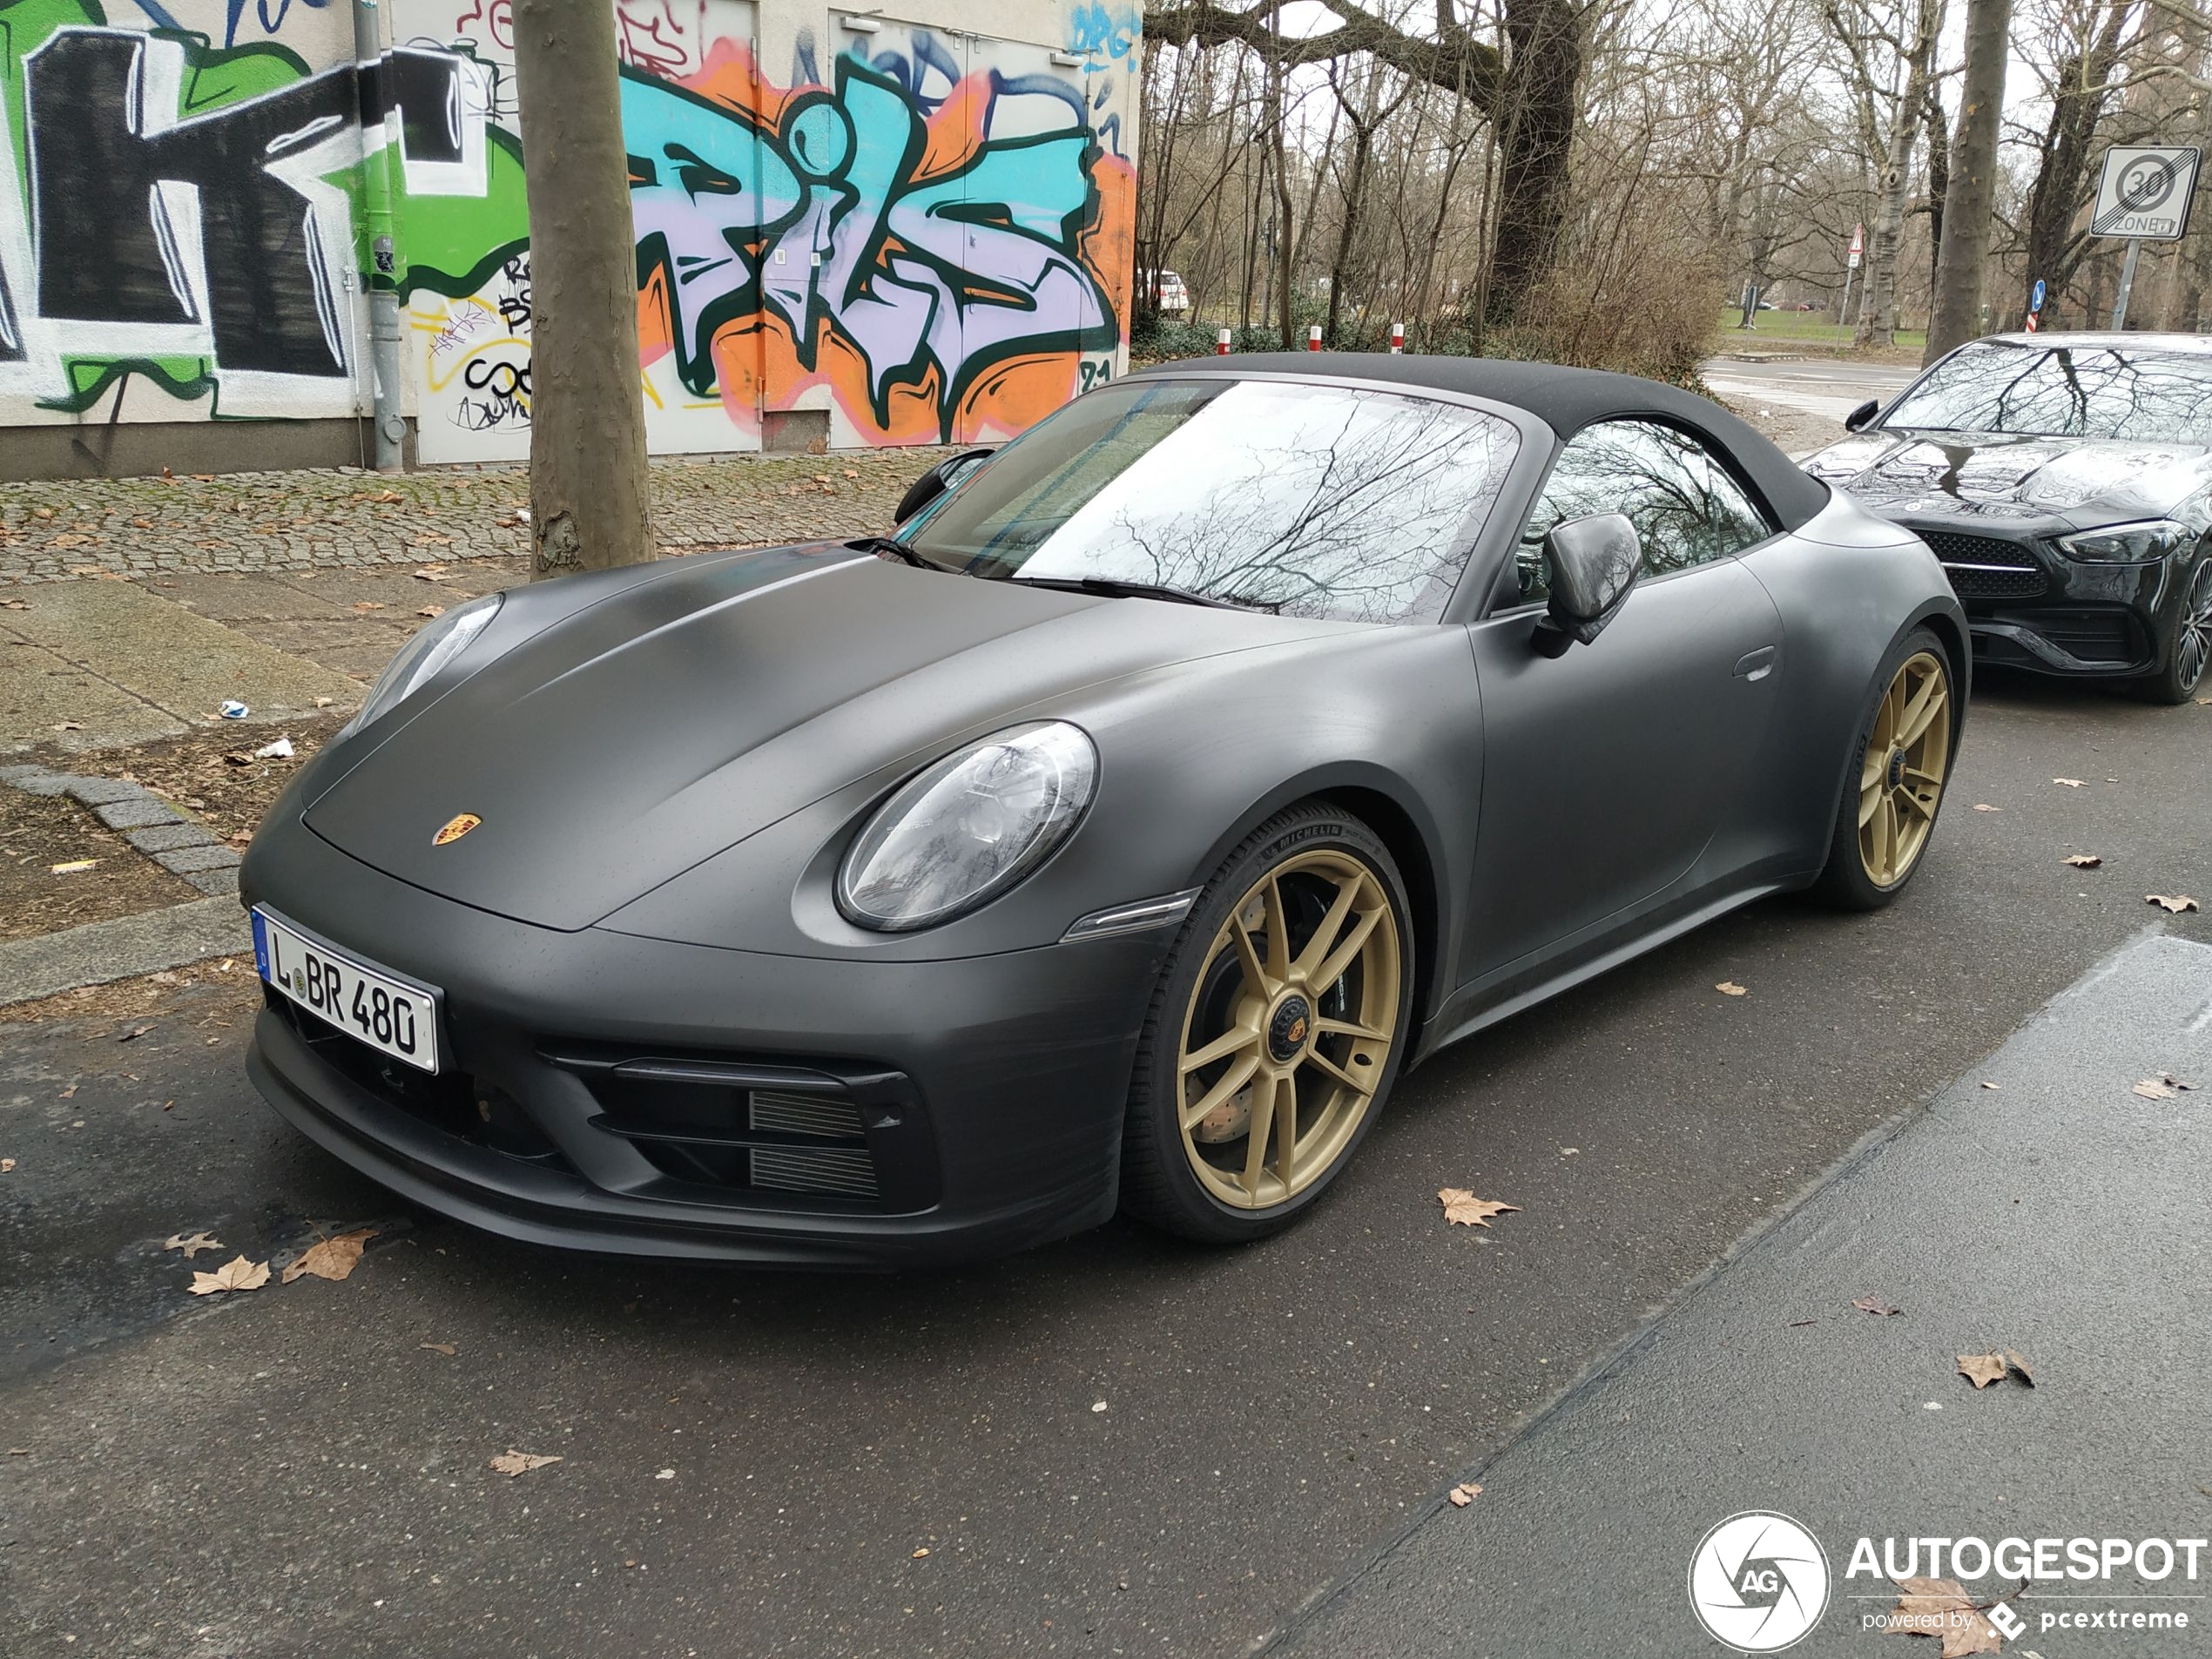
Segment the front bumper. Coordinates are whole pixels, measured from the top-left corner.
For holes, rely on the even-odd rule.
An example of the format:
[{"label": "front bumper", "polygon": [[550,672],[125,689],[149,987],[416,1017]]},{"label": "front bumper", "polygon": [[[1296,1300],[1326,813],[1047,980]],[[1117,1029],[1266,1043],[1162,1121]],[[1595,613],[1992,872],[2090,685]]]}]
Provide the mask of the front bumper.
[{"label": "front bumper", "polygon": [[2054,675],[2108,678],[2149,674],[2164,667],[2170,631],[2162,622],[2177,601],[2174,559],[2145,564],[2095,564],[2067,559],[2036,535],[2017,539],[1988,535],[1978,523],[1973,533],[1932,521],[1903,521],[1933,548],[1966,614],[1977,655],[1984,662]]},{"label": "front bumper", "polygon": [[516,1239],[618,1254],[826,1267],[897,1268],[1003,1254],[1100,1224],[1115,1209],[1123,1103],[1143,1011],[1170,934],[1165,931],[975,958],[901,963],[779,956],[652,941],[595,928],[558,933],[472,909],[381,875],[293,823],[265,829],[245,868],[244,894],[347,952],[440,988],[443,1073],[435,1079],[391,1062],[271,994],[247,1061],[250,1077],[279,1113],[342,1161],[425,1207]]}]

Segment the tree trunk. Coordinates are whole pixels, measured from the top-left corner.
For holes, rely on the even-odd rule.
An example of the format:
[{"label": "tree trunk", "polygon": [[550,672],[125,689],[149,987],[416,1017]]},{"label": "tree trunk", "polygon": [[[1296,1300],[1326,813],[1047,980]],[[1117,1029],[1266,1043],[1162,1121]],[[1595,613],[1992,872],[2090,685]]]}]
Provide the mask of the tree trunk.
[{"label": "tree trunk", "polygon": [[2052,78],[2054,90],[2046,130],[2039,144],[2040,165],[2028,195],[2025,280],[2029,289],[2039,278],[2046,281],[2051,300],[2060,300],[2094,243],[2073,227],[2091,188],[2096,133],[2110,94],[2109,80],[2119,60],[2128,8],[2114,5],[2086,50],[2060,61]]},{"label": "tree trunk", "polygon": [[530,241],[533,314],[530,464],[534,578],[647,562],[654,558],[637,318],[637,289],[626,151],[623,138],[613,8],[562,0],[514,0],[513,22],[518,94],[547,115],[524,125],[523,143]]},{"label": "tree trunk", "polygon": [[1929,271],[1932,314],[1940,266],[1941,250],[1952,175],[1953,158],[1941,99],[1936,88],[1931,85],[1925,119],[1928,135],[1927,208],[1930,234]]},{"label": "tree trunk", "polygon": [[1927,343],[1923,360],[1927,364],[1979,334],[1988,240],[1994,213],[1998,157],[2012,0],[1968,0],[1965,69],[1958,129],[1951,152],[1953,175],[1945,200],[1945,225],[1939,253]]},{"label": "tree trunk", "polygon": [[1497,125],[1501,148],[1498,212],[1485,290],[1486,322],[1497,327],[1511,324],[1530,291],[1548,271],[1568,206],[1569,152],[1579,113],[1578,92],[1584,57],[1582,16],[1571,0],[1506,0],[1503,22],[1510,50],[1504,113]]},{"label": "tree trunk", "polygon": [[1905,63],[1906,82],[1898,103],[1882,163],[1874,218],[1866,251],[1865,297],[1853,343],[1858,347],[1887,347],[1894,345],[1896,273],[1907,196],[1911,162],[1926,98],[1927,71],[1941,24],[1941,0],[1920,0],[1915,37]]}]

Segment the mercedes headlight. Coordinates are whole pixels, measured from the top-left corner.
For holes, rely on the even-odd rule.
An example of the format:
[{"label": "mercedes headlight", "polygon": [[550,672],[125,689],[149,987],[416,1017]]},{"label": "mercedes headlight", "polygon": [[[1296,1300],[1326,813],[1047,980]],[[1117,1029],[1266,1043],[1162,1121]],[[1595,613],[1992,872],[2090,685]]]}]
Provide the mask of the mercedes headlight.
[{"label": "mercedes headlight", "polygon": [[2193,544],[2196,533],[2183,524],[2164,519],[2118,525],[2058,538],[2059,544],[2069,558],[2082,562],[2119,563],[2149,563]]},{"label": "mercedes headlight", "polygon": [[359,713],[336,735],[342,738],[367,727],[451,664],[472,644],[496,616],[504,596],[493,592],[448,610],[416,632],[378,678]]},{"label": "mercedes headlight", "polygon": [[1053,720],[1013,727],[947,756],[907,781],[874,814],[846,854],[839,872],[835,897],[847,920],[874,930],[901,933],[934,926],[981,906],[1017,884],[1066,840],[1093,796],[1098,769],[1097,752],[1088,735],[1072,725]]}]

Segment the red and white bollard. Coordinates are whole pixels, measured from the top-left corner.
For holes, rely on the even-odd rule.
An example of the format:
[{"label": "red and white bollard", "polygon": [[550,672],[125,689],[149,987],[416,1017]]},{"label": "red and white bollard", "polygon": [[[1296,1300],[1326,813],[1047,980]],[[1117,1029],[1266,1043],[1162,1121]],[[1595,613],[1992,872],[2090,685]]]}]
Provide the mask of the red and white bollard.
[{"label": "red and white bollard", "polygon": [[1217,336],[1217,355],[1226,355],[1231,354],[1231,330],[1225,327],[1219,329]]},{"label": "red and white bollard", "polygon": [[1392,326],[1390,349],[1391,354],[1401,354],[1404,349],[1405,325],[1401,322],[1394,322]]},{"label": "red and white bollard", "polygon": [[2033,333],[2038,331],[2039,324],[2037,314],[2032,312],[2027,314],[2025,320],[2025,328],[2027,332]]},{"label": "red and white bollard", "polygon": [[1320,325],[1310,325],[1308,337],[1308,351],[1318,353],[1322,349],[1323,329]]}]

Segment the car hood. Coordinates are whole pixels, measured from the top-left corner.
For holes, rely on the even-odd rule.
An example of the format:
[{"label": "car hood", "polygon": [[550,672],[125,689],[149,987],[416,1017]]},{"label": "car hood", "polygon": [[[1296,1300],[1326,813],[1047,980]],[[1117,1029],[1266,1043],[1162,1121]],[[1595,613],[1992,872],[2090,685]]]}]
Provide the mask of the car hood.
[{"label": "car hood", "polygon": [[1804,469],[1885,515],[2025,520],[2059,518],[2078,527],[2167,513],[2212,481],[2212,462],[2206,445],[2113,442],[2033,436],[1906,430],[1873,430],[1847,439],[1807,459]]},{"label": "car hood", "polygon": [[[568,931],[586,927],[699,861],[819,799],[910,756],[917,765],[971,732],[981,735],[1028,705],[1107,678],[1341,627],[1158,602],[1114,600],[921,570],[832,547],[697,558],[678,572],[629,585],[522,640],[420,708],[403,707],[332,753],[334,781],[316,780],[304,818],[314,833],[379,870],[441,895],[521,921]],[[464,813],[481,821],[461,837],[434,845],[439,828]]]}]

